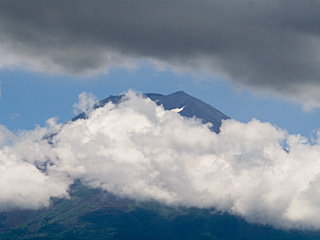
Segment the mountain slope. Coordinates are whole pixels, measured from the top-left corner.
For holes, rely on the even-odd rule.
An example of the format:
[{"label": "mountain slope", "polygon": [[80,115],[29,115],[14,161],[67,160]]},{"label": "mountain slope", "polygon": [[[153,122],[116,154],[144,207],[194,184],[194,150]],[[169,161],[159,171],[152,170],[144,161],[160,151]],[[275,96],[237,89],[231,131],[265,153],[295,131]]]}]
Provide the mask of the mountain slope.
[{"label": "mountain slope", "polygon": [[81,184],[77,183],[72,186],[70,199],[54,199],[52,205],[48,208],[37,210],[16,210],[0,214],[0,240],[19,239],[49,240],[58,239],[106,239],[121,240],[125,239],[132,240],[149,239],[158,240],[162,239],[179,240],[193,239],[202,240],[244,240],[252,239],[289,240],[312,240],[319,239],[320,233],[313,231],[306,232],[300,231],[285,231],[274,229],[270,227],[247,223],[243,219],[227,214],[215,213],[213,209],[204,209],[166,206],[155,201],[139,202],[129,199],[124,199],[98,189],[91,189]]}]

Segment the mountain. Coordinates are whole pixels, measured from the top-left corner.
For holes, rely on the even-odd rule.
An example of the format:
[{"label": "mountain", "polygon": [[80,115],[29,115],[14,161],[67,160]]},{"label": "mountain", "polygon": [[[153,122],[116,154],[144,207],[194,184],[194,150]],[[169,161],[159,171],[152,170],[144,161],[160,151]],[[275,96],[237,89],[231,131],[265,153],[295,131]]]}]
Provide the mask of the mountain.
[{"label": "mountain", "polygon": [[[36,210],[26,210],[16,209],[0,213],[0,240],[23,239],[45,240],[64,239],[102,239],[123,240],[160,239],[185,240],[189,239],[206,240],[246,240],[252,239],[281,240],[297,239],[306,240],[320,239],[320,232],[314,231],[285,231],[246,222],[242,218],[224,213],[220,213],[212,209],[188,208],[183,206],[172,207],[153,201],[137,201],[126,198],[121,198],[109,192],[98,189],[90,188],[77,181],[70,187],[70,199],[52,199],[52,203],[49,207]],[[222,120],[230,118],[207,104],[183,92],[178,92],[166,96],[158,94],[143,94],[168,110],[176,111],[187,117],[197,116],[205,123],[212,122],[212,130],[218,133]],[[95,104],[96,109],[111,101],[117,105],[123,96],[111,96]],[[83,112],[71,120],[75,121],[80,118],[87,118]]]},{"label": "mountain", "polygon": [[[218,133],[222,122],[222,120],[229,119],[231,118],[229,117],[213,107],[206,103],[200,100],[189,95],[182,91],[167,95],[163,95],[154,93],[150,93],[142,94],[146,97],[149,98],[153,101],[158,105],[162,105],[166,110],[182,110],[178,112],[180,115],[191,118],[194,117],[201,119],[203,123],[211,123],[212,125],[211,130]],[[95,108],[101,107],[111,101],[115,104],[119,103],[124,95],[119,96],[111,96],[101,101],[95,105]],[[86,118],[85,113],[81,113],[72,119],[74,121],[80,118]]]}]

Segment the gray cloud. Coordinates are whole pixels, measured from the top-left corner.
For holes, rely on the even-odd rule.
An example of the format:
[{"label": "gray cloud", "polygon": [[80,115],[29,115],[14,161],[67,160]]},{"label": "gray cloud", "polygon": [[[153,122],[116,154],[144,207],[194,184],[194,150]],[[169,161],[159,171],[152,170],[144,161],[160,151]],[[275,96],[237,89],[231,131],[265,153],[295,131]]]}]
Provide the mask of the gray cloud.
[{"label": "gray cloud", "polygon": [[280,93],[311,106],[319,106],[320,72],[320,43],[319,39],[320,1],[276,0],[269,1],[255,0],[231,0],[227,1],[217,0],[183,0],[159,1],[151,0],[134,1],[130,0],[84,1],[43,1],[39,0],[15,1],[0,1],[0,51],[7,57],[0,60],[0,64],[6,67],[14,65],[40,71],[48,71],[56,73],[85,74],[98,74],[106,71],[108,67],[119,65],[131,66],[135,59],[152,60],[175,66],[191,68],[203,68],[210,72],[223,74],[236,83],[265,91]]}]

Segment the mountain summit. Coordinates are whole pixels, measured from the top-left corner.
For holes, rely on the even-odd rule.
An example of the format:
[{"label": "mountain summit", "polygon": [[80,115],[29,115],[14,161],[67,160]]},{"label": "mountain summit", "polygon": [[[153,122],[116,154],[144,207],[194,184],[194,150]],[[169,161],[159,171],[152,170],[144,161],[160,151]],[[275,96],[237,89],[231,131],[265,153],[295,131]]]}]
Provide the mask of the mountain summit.
[{"label": "mountain summit", "polygon": [[[213,125],[209,128],[214,132],[219,133],[222,121],[231,118],[229,117],[213,107],[206,103],[194,97],[193,97],[182,91],[179,91],[168,95],[164,95],[155,93],[146,93],[142,96],[149,98],[153,101],[158,105],[162,105],[166,110],[172,110],[177,112],[181,115],[190,118],[195,117],[202,120],[203,123],[210,123]],[[111,101],[115,104],[119,103],[124,95],[119,95],[117,96],[111,96],[101,101],[95,105],[95,108],[103,107],[106,104]],[[82,118],[86,118],[85,113],[81,113],[72,119],[73,121]]]},{"label": "mountain summit", "polygon": [[205,123],[211,123],[212,125],[211,130],[218,133],[221,126],[221,121],[226,119],[230,119],[230,118],[218,110],[202,101],[189,95],[182,91],[181,91],[168,95],[153,94],[151,93],[144,95],[154,101],[159,105],[162,105],[166,110],[179,109],[183,108],[179,113],[183,116],[191,118],[192,117],[196,117],[200,119]]}]

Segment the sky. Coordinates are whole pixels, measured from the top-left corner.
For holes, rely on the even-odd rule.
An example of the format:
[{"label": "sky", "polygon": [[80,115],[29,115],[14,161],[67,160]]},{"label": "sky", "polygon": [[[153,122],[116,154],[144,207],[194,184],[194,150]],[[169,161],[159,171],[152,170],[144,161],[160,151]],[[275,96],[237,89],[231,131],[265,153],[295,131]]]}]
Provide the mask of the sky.
[{"label": "sky", "polygon": [[[27,178],[41,189],[48,183],[48,188],[36,194],[27,187],[25,194],[30,201],[25,203],[27,207],[35,208],[47,203],[50,196],[65,196],[70,182],[77,178],[121,195],[142,198],[152,197],[168,203],[211,206],[243,216],[251,221],[291,228],[299,224],[320,228],[320,221],[311,211],[318,212],[320,208],[309,195],[313,191],[317,191],[318,173],[312,167],[317,166],[319,157],[317,134],[320,116],[320,41],[319,36],[320,0],[301,1],[295,0],[182,0],[159,1],[151,0],[84,1],[40,0],[18,1],[0,0],[0,148],[0,172],[5,173],[7,168],[18,176],[20,169],[30,173]],[[143,174],[137,173],[135,180],[144,184],[124,190],[115,186],[126,186],[122,181],[114,183],[103,177],[105,173],[86,165],[76,153],[82,146],[75,146],[73,142],[78,136],[73,129],[81,129],[83,122],[62,128],[60,124],[74,117],[74,107],[83,92],[90,93],[87,101],[101,100],[109,96],[127,93],[129,89],[139,92],[168,94],[178,91],[183,91],[210,104],[235,120],[225,124],[226,133],[220,137],[212,136],[195,123],[174,120],[199,135],[206,134],[210,143],[216,143],[218,137],[226,145],[226,139],[234,138],[239,151],[235,153],[223,148],[212,151],[199,138],[191,143],[182,143],[188,146],[202,146],[207,156],[201,155],[204,165],[197,166],[200,174],[211,162],[206,160],[208,156],[230,156],[220,161],[220,171],[225,164],[232,168],[243,167],[243,173],[226,172],[228,192],[215,198],[209,185],[202,188],[205,194],[181,187],[181,179],[164,180],[172,177],[172,172],[148,159],[139,165],[146,173],[160,175],[143,182]],[[132,147],[132,154],[145,154],[151,158],[153,146],[148,146],[147,151],[141,150],[144,141],[135,143],[127,135],[131,132],[146,134],[145,130],[164,116],[155,114],[162,111],[135,96],[132,101],[146,107],[147,113],[131,104],[132,111],[152,119],[137,129],[131,129],[127,121],[122,120],[127,132],[118,132],[123,138],[113,137],[120,144],[113,150],[102,152],[100,156],[111,156],[118,164],[110,167],[121,175],[127,174],[117,170],[127,161],[117,153],[127,146]],[[244,185],[258,174],[265,176],[259,186],[266,198],[261,199],[253,194],[257,186],[253,187],[242,195],[230,185],[238,177]],[[57,149],[53,151],[39,139],[48,132],[63,128],[62,134],[57,136]],[[121,114],[108,115],[108,111],[103,113],[111,119],[100,120],[101,112],[91,114],[98,121],[86,125],[102,130],[95,124],[115,119],[121,122]],[[46,176],[35,168],[36,164],[46,165],[42,157],[55,163]],[[193,167],[191,162],[186,168],[192,186],[198,186],[204,182],[198,175],[188,172]],[[86,142],[96,143],[113,133],[107,132],[103,135],[88,133]],[[282,194],[276,186],[280,184],[287,186],[286,180],[290,184],[302,183]],[[26,199],[20,198],[15,202],[7,202],[0,199],[0,207],[21,205]],[[179,153],[181,140],[177,137],[172,154],[185,157],[185,152]],[[244,140],[254,146],[257,140],[262,145],[255,150],[240,144]],[[292,148],[290,156],[283,155],[283,142]],[[135,118],[124,105],[117,110],[125,112],[128,119]],[[6,184],[9,173],[0,178],[0,188],[4,189]],[[204,199],[193,199],[188,202],[188,193],[199,194]],[[283,157],[283,163],[271,153],[270,148]],[[171,135],[164,131],[163,142],[173,139]],[[281,209],[269,208],[269,204],[278,202]],[[17,193],[8,189],[7,194],[13,199]],[[58,141],[70,146],[70,154]],[[251,159],[247,164],[240,164],[244,157]],[[303,161],[309,161],[311,167],[303,168]],[[174,128],[168,123],[161,131]],[[304,206],[306,211],[298,213],[299,206]],[[149,192],[143,192],[141,186],[148,186]],[[17,168],[9,168],[11,159]],[[262,161],[258,165],[255,161],[255,156]],[[81,166],[73,171],[76,162]],[[179,163],[179,158],[173,158],[175,164]],[[276,172],[282,168],[284,176]],[[290,161],[295,163],[294,167],[289,167]],[[253,217],[262,210],[264,214]],[[226,199],[230,192],[233,199]],[[275,189],[266,187],[267,182]],[[30,154],[30,149],[39,149]],[[148,168],[155,163],[155,169]],[[246,130],[253,134],[245,135]],[[244,138],[236,137],[242,133]],[[20,189],[18,180],[16,189]],[[67,155],[71,162],[66,162]]]}]

